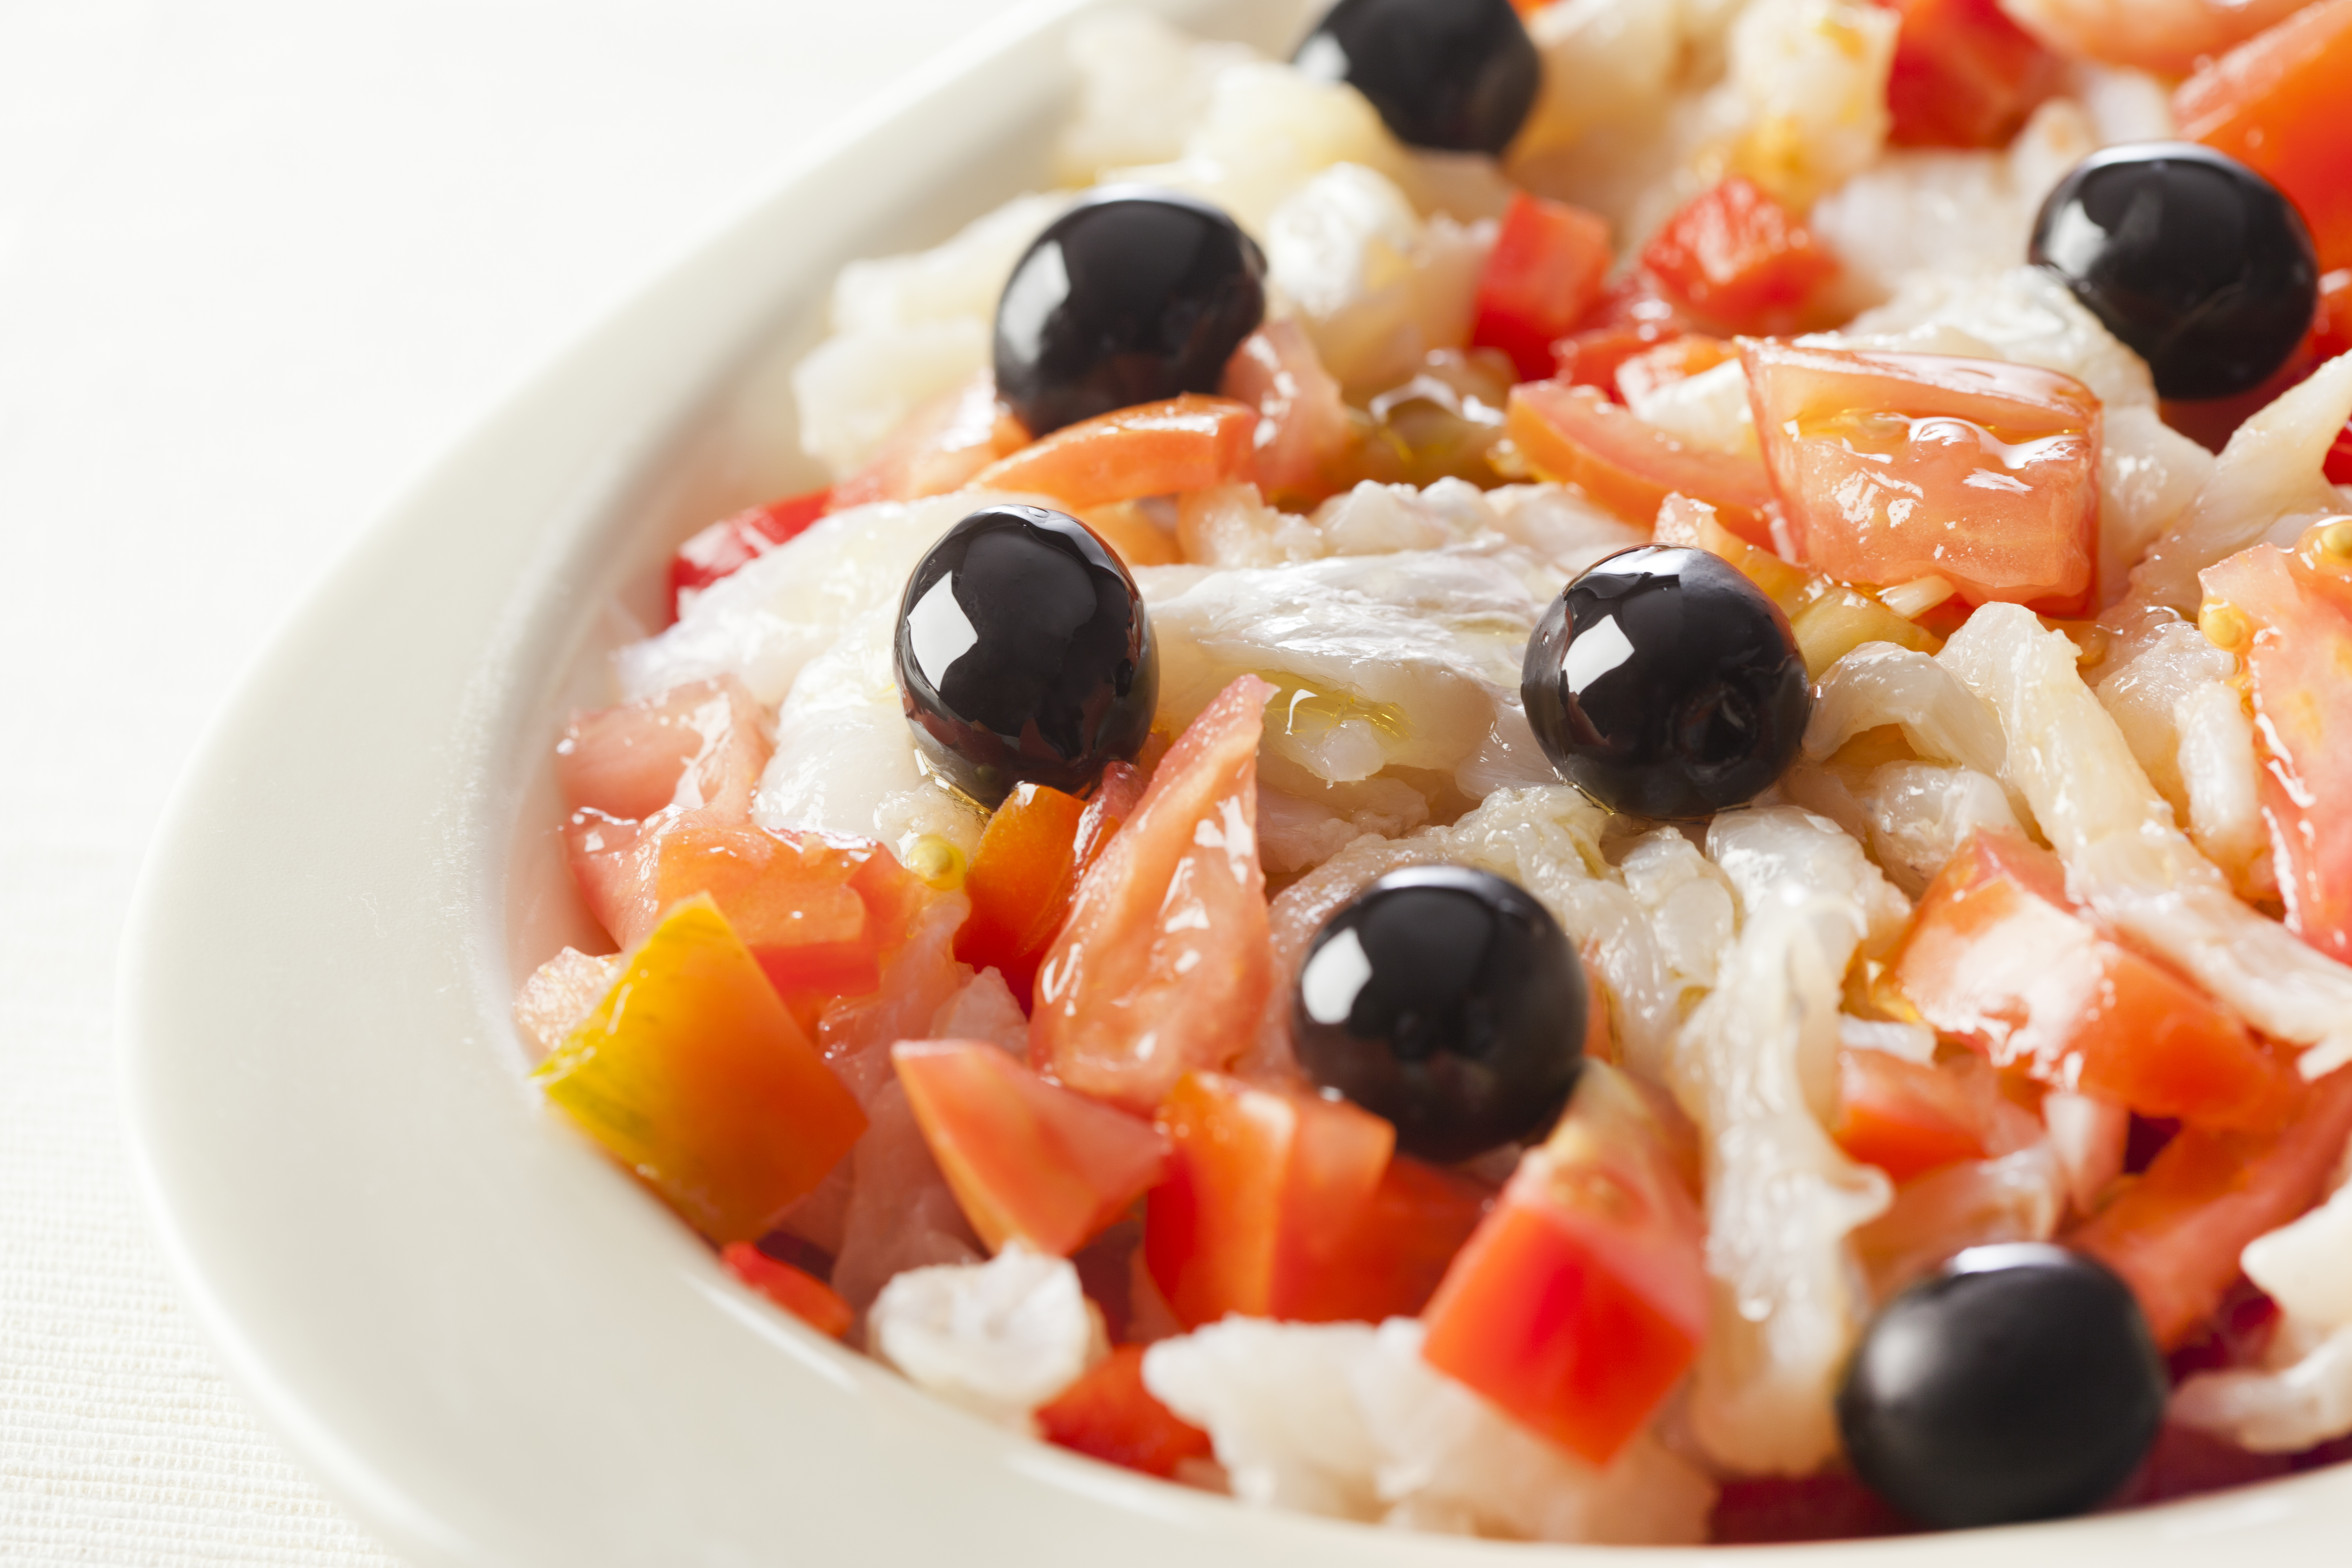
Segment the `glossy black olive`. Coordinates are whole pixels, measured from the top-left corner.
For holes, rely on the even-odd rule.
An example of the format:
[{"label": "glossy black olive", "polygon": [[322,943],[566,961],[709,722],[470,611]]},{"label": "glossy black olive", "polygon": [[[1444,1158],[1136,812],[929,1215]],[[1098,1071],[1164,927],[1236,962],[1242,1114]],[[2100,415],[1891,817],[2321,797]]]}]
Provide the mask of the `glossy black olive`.
[{"label": "glossy black olive", "polygon": [[1110,185],[1087,195],[1044,231],[1015,267],[1001,299],[995,322],[994,369],[1000,396],[1035,437],[1112,410],[1191,393],[1215,393],[1232,353],[1264,320],[1265,261],[1257,245],[1218,208],[1177,193]]},{"label": "glossy black olive", "polygon": [[1565,933],[1546,910],[1519,887],[1488,873],[1454,865],[1402,868],[1381,877],[1330,917],[1313,941],[1300,971],[1293,1008],[1297,1055],[1310,1078],[1394,1123],[1401,1150],[1439,1163],[1461,1160],[1539,1131],[1558,1116],[1574,1086],[1582,1057],[1587,997],[1580,962]]},{"label": "glossy black olive", "polygon": [[1541,58],[1510,0],[1339,0],[1297,49],[1293,64],[1310,76],[1352,84],[1374,105],[1394,135],[1410,145],[1442,151],[1500,153],[1523,125],[1541,89]]},{"label": "glossy black olive", "polygon": [[1775,782],[1794,758],[1811,710],[1811,688],[1788,622],[1777,605],[1719,556],[1691,549],[1644,545],[1610,556],[1570,584],[1541,620],[1524,658],[1522,696],[1528,717],[1541,747],[1564,777],[1610,810],[1661,819],[1690,819],[1744,804]]},{"label": "glossy black olive", "polygon": [[973,512],[951,528],[917,565],[905,588],[895,647],[895,670],[918,749],[934,769],[980,803],[993,807],[1019,782],[1035,782],[1070,792],[1090,786],[1108,762],[1131,759],[1148,738],[1159,686],[1156,648],[1141,595],[1116,554],[1078,521],[1048,509],[1007,504]]},{"label": "glossy black olive", "polygon": [[2233,158],[2195,143],[2131,143],[2096,153],[2071,173],[2048,196],[2034,225],[2029,259],[2055,272],[2114,334],[2149,363],[2160,395],[2172,400],[2232,396],[2254,388],[2285,363],[2312,324],[2320,276],[2312,237],[2294,205],[2263,176]]},{"label": "glossy black olive", "polygon": [[1835,1406],[1847,1453],[1859,1477],[1898,1509],[1924,1524],[1953,1528],[2062,1517],[2095,1508],[2127,1480],[2152,1446],[2164,1414],[2168,1370],[2131,1290],[2106,1268],[2087,1257],[2047,1245],[2017,1244],[1972,1248],[1891,1302],[1870,1327],[1846,1373]]}]

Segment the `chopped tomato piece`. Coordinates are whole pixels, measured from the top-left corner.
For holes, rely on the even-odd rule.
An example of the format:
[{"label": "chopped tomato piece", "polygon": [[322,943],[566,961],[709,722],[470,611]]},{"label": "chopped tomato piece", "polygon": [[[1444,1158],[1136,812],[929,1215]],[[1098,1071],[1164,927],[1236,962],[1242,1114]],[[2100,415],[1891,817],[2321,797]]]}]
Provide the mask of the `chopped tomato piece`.
[{"label": "chopped tomato piece", "polygon": [[2352,522],[2341,520],[2311,530],[2295,551],[2259,544],[2205,571],[2206,626],[2227,632],[2247,671],[2263,768],[2258,784],[2290,927],[2312,947],[2340,961],[2352,961],[2352,817],[2343,806],[2352,782],[2352,548],[2337,554],[2328,549],[2329,534],[2352,535]]},{"label": "chopped tomato piece", "polygon": [[2070,900],[2057,857],[2011,833],[1987,832],[1973,837],[1930,886],[1890,970],[1895,984],[1926,1022],[1986,1055],[1998,1067],[2018,1068],[2042,1083],[2078,1091],[2147,1114],[2213,1126],[2263,1126],[2280,1114],[2291,1073],[2239,1023],[2183,977],[2126,946],[2094,915]]},{"label": "chopped tomato piece", "polygon": [[1988,1152],[1979,1108],[1964,1082],[1934,1066],[1909,1061],[1885,1052],[1864,1049],[1840,1052],[1840,1101],[1832,1133],[1838,1144],[1856,1161],[1879,1167],[1898,1184],[1954,1163],[1983,1158]]},{"label": "chopped tomato piece", "polygon": [[934,1157],[975,1232],[995,1251],[1017,1238],[1034,1251],[1066,1257],[1119,1217],[1160,1178],[1169,1158],[1167,1142],[1151,1125],[1043,1079],[994,1044],[971,1041],[901,1042],[891,1050],[897,1075]]},{"label": "chopped tomato piece", "polygon": [[730,816],[748,814],[754,790],[771,754],[755,699],[731,676],[678,686],[656,698],[573,717],[557,748],[556,775],[559,787],[571,809],[628,821],[644,820],[671,806]]},{"label": "chopped tomato piece", "polygon": [[1193,1072],[1179,1083],[1159,1113],[1173,1150],[1167,1180],[1150,1195],[1144,1255],[1152,1277],[1181,1322],[1194,1327],[1231,1313],[1311,1321],[1372,1321],[1420,1311],[1454,1252],[1477,1225],[1487,1193],[1467,1180],[1393,1154],[1391,1125],[1348,1102],[1253,1087],[1222,1075]]},{"label": "chopped tomato piece", "polygon": [[832,490],[821,489],[754,507],[703,529],[680,546],[670,565],[669,577],[674,613],[682,613],[692,595],[805,531],[826,513]]},{"label": "chopped tomato piece", "polygon": [[1595,387],[1618,402],[1623,401],[1617,384],[1618,372],[1629,362],[1676,339],[1681,334],[1653,325],[1601,327],[1580,331],[1553,343],[1553,379],[1570,385]]},{"label": "chopped tomato piece", "polygon": [[1538,380],[1552,373],[1551,343],[1570,332],[1598,298],[1612,261],[1607,221],[1583,209],[1519,192],[1512,197],[1477,284],[1472,345],[1500,350],[1511,357],[1522,380]]},{"label": "chopped tomato piece", "polygon": [[1785,332],[1794,328],[1815,293],[1839,271],[1836,260],[1798,219],[1751,179],[1735,174],[1678,209],[1644,247],[1641,260],[1668,298],[1699,316],[1738,332]]},{"label": "chopped tomato piece", "polygon": [[1225,483],[1254,482],[1258,410],[1230,399],[1187,394],[1177,398],[1118,410],[1064,428],[980,470],[969,482],[982,489],[1040,493],[1081,509],[1119,500],[1197,490]]},{"label": "chopped tomato piece", "polygon": [[1023,784],[994,812],[971,858],[963,887],[972,910],[956,940],[955,956],[976,968],[998,968],[1017,999],[1029,1005],[1038,965],[1060,928],[1076,884],[1076,832],[1087,807],[1078,798],[1041,784]]},{"label": "chopped tomato piece", "polygon": [[1206,1433],[1183,1422],[1150,1394],[1141,1375],[1145,1346],[1119,1346],[1034,1415],[1040,1434],[1047,1441],[1107,1462],[1164,1479],[1173,1479],[1182,1461],[1213,1458],[1213,1445]]},{"label": "chopped tomato piece", "polygon": [[1228,363],[1221,390],[1224,396],[1258,410],[1253,439],[1256,481],[1276,505],[1307,507],[1331,494],[1359,437],[1338,382],[1324,367],[1310,339],[1294,320],[1270,321],[1247,338]]},{"label": "chopped tomato piece", "polygon": [[1532,468],[1544,478],[1575,485],[1596,502],[1637,526],[1651,527],[1666,496],[1679,492],[1716,507],[1724,525],[1745,540],[1769,548],[1771,531],[1766,516],[1773,500],[1769,477],[1755,457],[1691,448],[1618,406],[1594,388],[1553,381],[1523,384],[1512,389],[1507,421],[1508,435]]},{"label": "chopped tomato piece", "polygon": [[1569,1110],[1546,1144],[1525,1156],[1495,1210],[1463,1249],[1425,1314],[1424,1358],[1539,1433],[1595,1465],[1606,1465],[1645,1425],[1697,1358],[1710,1304],[1703,1218],[1673,1153],[1665,1110],[1614,1068],[1588,1061]]},{"label": "chopped tomato piece", "polygon": [[1728,342],[1699,334],[1685,334],[1647,348],[1627,358],[1616,370],[1613,380],[1620,400],[1631,405],[1669,384],[1689,379],[1737,357],[1738,352]]},{"label": "chopped tomato piece", "polygon": [[2352,265],[2326,272],[2321,279],[2319,306],[2312,340],[2315,359],[2322,363],[2352,351]]},{"label": "chopped tomato piece", "polygon": [[797,1268],[767,1256],[751,1242],[736,1241],[722,1247],[721,1261],[739,1280],[820,1332],[837,1340],[845,1336],[854,1320],[854,1309],[825,1282]]},{"label": "chopped tomato piece", "polygon": [[1971,602],[2016,601],[2060,615],[2082,608],[2096,558],[2102,407],[2087,386],[2058,373],[2000,362],[1895,353],[1853,353],[1752,341],[1742,343],[1757,429],[1776,491],[1805,562],[1843,581],[1888,585],[1940,574]]},{"label": "chopped tomato piece", "polygon": [[2337,1072],[2302,1090],[2294,1113],[2280,1127],[2253,1133],[2186,1128],[2168,1143],[2140,1177],[2069,1238],[2073,1245],[2104,1260],[2134,1289],[2160,1346],[2175,1348],[2217,1310],[2240,1273],[2240,1255],[2247,1243],[2300,1215],[2319,1199],[2352,1131],[2352,1068]]},{"label": "chopped tomato piece", "polygon": [[679,904],[627,957],[622,974],[598,1007],[532,1074],[550,1099],[712,1241],[751,1241],[772,1228],[785,1208],[814,1189],[865,1131],[866,1116],[771,987],[758,963],[708,897]]},{"label": "chopped tomato piece", "polygon": [[1256,759],[1271,684],[1244,675],[1207,705],[1160,762],[1133,814],[1081,879],[1067,919],[1039,972],[1031,1036],[1033,1065],[1081,1092],[1148,1115],[1187,1070],[1222,1067],[1254,1036],[1271,983],[1266,902],[1256,846]]},{"label": "chopped tomato piece", "polygon": [[1886,93],[1893,121],[1890,139],[1898,145],[1993,149],[2006,146],[2032,111],[2063,85],[2067,62],[2011,20],[1995,0],[1876,0],[1879,5],[1900,12],[1902,21]]},{"label": "chopped tomato piece", "polygon": [[1028,444],[1028,434],[998,399],[992,374],[985,371],[916,409],[885,441],[865,467],[833,488],[826,510],[836,511],[877,501],[909,500],[951,492],[971,483],[982,469]]},{"label": "chopped tomato piece", "polygon": [[2352,266],[2352,184],[2345,177],[2352,163],[2352,116],[2344,112],[2343,84],[2352,79],[2352,0],[2326,0],[2308,6],[2208,64],[2178,89],[2174,106],[2183,136],[2237,157],[2271,179],[2298,205],[2310,226],[2324,267]]}]

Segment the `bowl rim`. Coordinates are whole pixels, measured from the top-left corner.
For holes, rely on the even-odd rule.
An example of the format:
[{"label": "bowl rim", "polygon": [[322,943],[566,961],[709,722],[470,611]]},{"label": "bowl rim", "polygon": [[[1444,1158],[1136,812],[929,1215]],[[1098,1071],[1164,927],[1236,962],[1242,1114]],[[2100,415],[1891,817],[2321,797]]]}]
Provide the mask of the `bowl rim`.
[{"label": "bowl rim", "polygon": [[[283,626],[210,725],[169,802],[134,894],[117,975],[123,1109],[141,1192],[184,1294],[248,1400],[332,1493],[417,1563],[867,1560],[942,1549],[1036,1562],[1288,1563],[1300,1551],[1425,1568],[1547,1552],[1637,1552],[1648,1563],[1718,1550],[1548,1547],[1423,1536],[1265,1510],[1143,1479],[982,1424],[757,1302],[660,1207],[536,1102],[509,1018],[517,857],[531,847],[538,739],[621,580],[667,553],[691,496],[743,483],[741,453],[697,447],[704,423],[757,414],[738,396],[793,300],[817,298],[846,244],[809,231],[873,232],[903,220],[918,182],[953,190],[973,147],[1035,143],[1068,25],[1113,0],[1035,0],[894,85],[522,383],[373,522]],[[2221,1542],[2317,1562],[2352,1515],[2352,1466],[2152,1509],[2001,1531],[2002,1548],[2054,1564],[2095,1557],[2187,1567]],[[1959,1561],[1988,1543],[1974,1533],[1748,1549],[1903,1566]],[[1176,22],[1265,23],[1252,0],[1140,0]]]}]

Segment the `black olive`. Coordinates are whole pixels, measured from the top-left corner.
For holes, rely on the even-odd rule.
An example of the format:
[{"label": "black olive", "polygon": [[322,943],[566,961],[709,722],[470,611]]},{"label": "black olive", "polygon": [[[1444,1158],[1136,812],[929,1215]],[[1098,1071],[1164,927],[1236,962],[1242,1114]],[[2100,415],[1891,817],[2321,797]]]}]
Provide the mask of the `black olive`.
[{"label": "black olive", "polygon": [[1955,1528],[2055,1518],[2088,1510],[2112,1495],[2131,1476],[2155,1441],[2167,1401],[2168,1369],[2131,1290],[2105,1266],[2084,1256],[2047,1245],[2014,1244],[1971,1248],[1885,1307],[1867,1331],[1836,1396],[1837,1415],[1849,1458],[1864,1481],[1921,1524]]},{"label": "black olive", "polygon": [[1521,692],[1528,718],[1541,746],[1563,776],[1609,810],[1661,819],[1693,819],[1746,803],[1776,781],[1796,755],[1811,710],[1811,688],[1789,624],[1778,606],[1722,558],[1694,549],[1643,545],[1609,557],[1570,584],[1546,613],[1526,651]]},{"label": "black olive", "polygon": [[2312,325],[2320,272],[2309,228],[2290,200],[2262,175],[2232,158],[2196,143],[2159,142],[2120,146],[2092,155],[2056,186],[2040,209],[2029,250],[2030,260],[2056,273],[2087,309],[2150,365],[2159,395],[2169,399],[2212,399],[2250,392],[2284,365]]},{"label": "black olive", "polygon": [[1108,185],[1082,199],[1041,234],[1014,268],[999,303],[994,333],[994,369],[999,394],[1034,437],[1122,407],[1219,388],[1228,358],[1264,319],[1265,261],[1257,245],[1218,208],[1178,193]]},{"label": "black olive", "polygon": [[1043,508],[1006,504],[976,511],[950,529],[910,574],[902,601],[893,660],[918,749],[936,770],[973,798],[992,808],[1021,781],[1082,791],[1113,761],[1132,759],[1148,738],[1159,688],[1156,647],[1141,595],[1117,555],[1076,519]]},{"label": "black olive", "polygon": [[1442,151],[1500,153],[1523,125],[1537,98],[1542,77],[1541,58],[1509,0],[1339,0],[1297,50],[1293,63],[1307,75],[1353,85],[1372,103],[1395,136],[1410,145]]},{"label": "black olive", "polygon": [[1580,961],[1561,929],[1546,910],[1519,887],[1488,873],[1454,865],[1402,868],[1380,878],[1331,917],[1314,938],[1300,970],[1294,1008],[1297,1055],[1310,1078],[1394,1123],[1401,1150],[1438,1162],[1460,1161],[1540,1131],[1559,1115],[1574,1086],[1582,1059],[1587,996]]}]

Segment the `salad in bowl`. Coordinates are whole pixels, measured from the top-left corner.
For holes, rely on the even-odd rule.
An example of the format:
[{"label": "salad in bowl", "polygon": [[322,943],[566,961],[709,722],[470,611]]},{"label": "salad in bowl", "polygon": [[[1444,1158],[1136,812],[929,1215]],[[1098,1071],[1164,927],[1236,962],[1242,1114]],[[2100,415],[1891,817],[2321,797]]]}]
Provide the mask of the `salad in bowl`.
[{"label": "salad in bowl", "polygon": [[539,1089],[772,1304],[986,1421],[1246,1504],[1507,1540],[1642,1543],[1826,1539],[2044,1520],[2278,1477],[2352,1453],[2352,829],[2335,803],[2352,697],[2352,3],[2096,5],[2032,0],[1340,0],[1283,61],[1118,13],[1082,24],[1055,179],[924,251],[852,264],[795,381],[802,441],[833,483],[712,522],[669,563],[670,619],[614,655],[613,700],[552,735],[572,880],[610,947],[547,954],[516,1001]]}]

